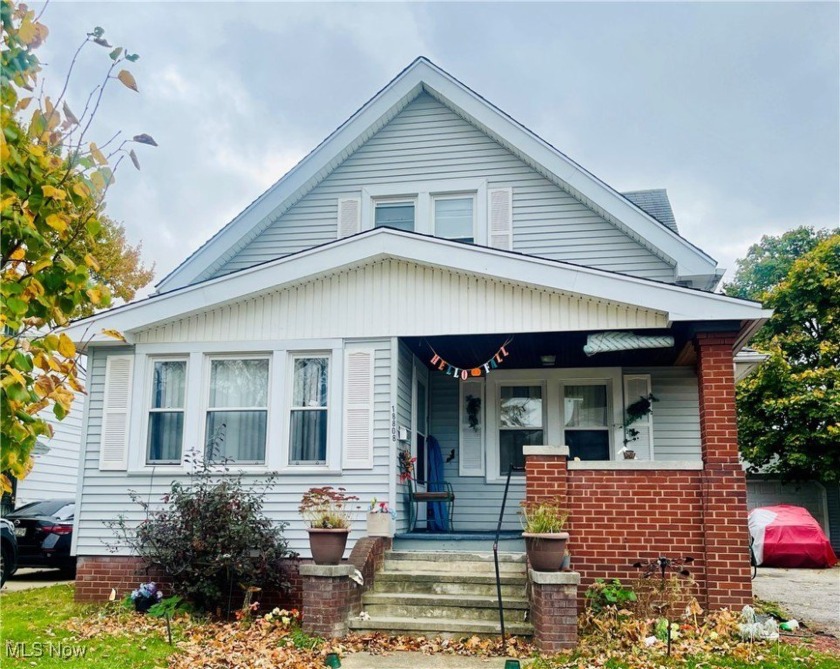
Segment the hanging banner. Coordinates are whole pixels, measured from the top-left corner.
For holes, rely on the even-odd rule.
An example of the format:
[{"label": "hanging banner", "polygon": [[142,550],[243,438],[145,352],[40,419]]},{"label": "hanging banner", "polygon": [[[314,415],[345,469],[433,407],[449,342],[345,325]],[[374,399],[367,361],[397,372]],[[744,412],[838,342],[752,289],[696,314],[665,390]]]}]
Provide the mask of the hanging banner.
[{"label": "hanging banner", "polygon": [[427,344],[432,352],[432,356],[429,362],[433,367],[449,376],[462,380],[466,380],[472,377],[480,377],[488,373],[492,369],[496,369],[509,354],[507,348],[513,339],[511,338],[504,343],[492,357],[485,362],[474,367],[466,368],[461,368],[451,364],[441,357],[434,349],[431,345]]}]

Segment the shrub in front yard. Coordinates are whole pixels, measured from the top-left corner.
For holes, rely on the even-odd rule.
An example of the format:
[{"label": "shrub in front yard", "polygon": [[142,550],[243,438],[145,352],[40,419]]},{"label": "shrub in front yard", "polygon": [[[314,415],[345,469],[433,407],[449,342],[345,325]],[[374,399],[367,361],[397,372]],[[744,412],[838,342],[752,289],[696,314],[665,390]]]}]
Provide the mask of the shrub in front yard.
[{"label": "shrub in front yard", "polygon": [[145,512],[146,518],[135,528],[123,515],[108,525],[117,533],[117,541],[110,546],[114,550],[127,544],[151,567],[158,567],[171,579],[173,591],[209,612],[223,611],[226,615],[240,607],[245,589],[255,586],[288,590],[289,585],[282,562],[291,555],[283,535],[286,523],[275,523],[264,514],[262,506],[265,493],[275,484],[273,475],[257,486],[246,486],[241,475],[231,475],[227,467],[200,459],[185,483],[174,481],[162,499],[162,506],[152,505],[132,491],[131,497]]}]

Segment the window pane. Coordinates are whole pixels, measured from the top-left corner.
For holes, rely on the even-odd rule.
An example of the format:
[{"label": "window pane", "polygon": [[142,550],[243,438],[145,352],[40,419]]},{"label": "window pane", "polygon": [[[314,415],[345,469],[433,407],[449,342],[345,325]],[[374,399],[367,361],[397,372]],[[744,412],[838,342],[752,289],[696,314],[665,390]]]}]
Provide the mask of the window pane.
[{"label": "window pane", "polygon": [[582,460],[610,460],[609,447],[609,433],[605,430],[572,430],[565,432],[565,438],[566,444],[570,449],[570,458],[578,457]]},{"label": "window pane", "polygon": [[264,409],[254,411],[211,411],[207,413],[206,426],[206,451],[208,459],[213,460],[229,459],[239,463],[262,463],[265,459],[266,427],[267,413]]},{"label": "window pane", "polygon": [[435,199],[435,234],[439,237],[464,241],[473,242],[473,197],[464,198]]},{"label": "window pane", "polygon": [[323,358],[295,359],[294,373],[293,407],[326,407],[328,395],[328,358]]},{"label": "window pane", "polygon": [[186,375],[186,361],[156,361],[154,365],[152,397],[152,408],[184,408]]},{"label": "window pane", "polygon": [[318,462],[322,463],[326,461],[327,433],[327,410],[292,410],[290,425],[290,463],[301,462]]},{"label": "window pane", "polygon": [[375,205],[375,227],[390,227],[408,231],[414,231],[415,208],[413,203],[392,203],[382,202]]},{"label": "window pane", "polygon": [[210,407],[267,407],[268,376],[269,364],[268,360],[213,360],[211,364],[210,397]]},{"label": "window pane", "polygon": [[604,427],[608,426],[607,417],[607,394],[606,385],[585,385],[579,386],[569,385],[564,388],[564,414],[566,427]]},{"label": "window pane", "polygon": [[147,453],[147,462],[161,461],[166,462],[180,462],[184,420],[184,414],[181,410],[176,412],[153,412],[149,414]]},{"label": "window pane", "polygon": [[499,435],[500,451],[500,475],[506,476],[510,465],[518,467],[524,467],[525,461],[523,453],[523,446],[528,445],[543,445],[543,430],[501,430]]},{"label": "window pane", "polygon": [[509,386],[500,388],[500,409],[499,414],[500,426],[504,428],[542,428],[542,388],[538,386]]}]

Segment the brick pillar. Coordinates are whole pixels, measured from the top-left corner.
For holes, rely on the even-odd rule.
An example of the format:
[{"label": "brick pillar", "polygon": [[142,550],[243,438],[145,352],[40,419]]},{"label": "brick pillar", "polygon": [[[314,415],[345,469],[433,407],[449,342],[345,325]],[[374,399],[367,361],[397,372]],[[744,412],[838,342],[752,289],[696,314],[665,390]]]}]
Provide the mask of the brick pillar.
[{"label": "brick pillar", "polygon": [[569,452],[568,446],[525,446],[523,449],[525,457],[526,481],[526,501],[535,501],[547,498],[560,498],[562,507],[567,507],[567,463]]},{"label": "brick pillar", "polygon": [[361,587],[349,578],[356,571],[353,565],[344,564],[332,566],[305,564],[300,567],[303,588],[302,597],[302,628],[306,633],[330,639],[345,636],[348,631],[348,618],[359,608],[361,601]]},{"label": "brick pillar", "polygon": [[534,644],[541,653],[553,654],[562,650],[577,647],[577,598],[580,574],[573,572],[539,572],[529,569],[529,579],[531,583],[531,615],[534,628]]},{"label": "brick pillar", "polygon": [[704,464],[703,481],[703,510],[705,563],[708,603],[710,609],[730,608],[737,609],[753,602],[749,560],[745,473],[739,462],[736,421],[733,352],[736,333],[699,333],[695,339],[699,391],[702,456]]}]

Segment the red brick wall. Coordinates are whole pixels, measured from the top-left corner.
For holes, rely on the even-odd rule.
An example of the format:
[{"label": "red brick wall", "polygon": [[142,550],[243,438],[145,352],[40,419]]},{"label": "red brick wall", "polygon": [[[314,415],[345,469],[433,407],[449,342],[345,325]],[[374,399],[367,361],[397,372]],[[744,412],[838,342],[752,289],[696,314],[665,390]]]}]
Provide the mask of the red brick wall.
[{"label": "red brick wall", "polygon": [[[112,588],[117,591],[117,599],[122,599],[143,582],[153,581],[162,586],[165,596],[170,594],[171,582],[158,570],[147,571],[140,558],[127,556],[79,556],[77,564],[75,599],[80,602],[103,602],[108,600]],[[261,610],[266,611],[277,606],[284,608],[302,608],[302,582],[298,569],[301,562],[309,562],[298,560],[286,561],[287,578],[291,584],[291,590],[287,593],[275,590],[266,590],[254,599],[261,603]],[[240,605],[238,600],[234,606]]]},{"label": "red brick wall", "polygon": [[529,455],[526,459],[526,497],[530,502],[548,498],[559,498],[565,507],[566,487],[566,477],[567,461],[566,457]]},{"label": "red brick wall", "polygon": [[700,333],[694,342],[698,360],[697,370],[700,396],[700,416],[703,460],[705,464],[704,479],[705,553],[709,583],[708,602],[711,608],[739,608],[752,602],[752,591],[749,562],[745,474],[738,460],[737,430],[733,360],[734,333]]},{"label": "red brick wall", "polygon": [[639,570],[632,568],[634,562],[648,560],[663,555],[673,558],[691,556],[697,560],[690,570],[698,584],[696,593],[703,606],[705,583],[702,490],[702,471],[622,471],[570,470],[568,474],[569,531],[571,536],[568,544],[572,557],[571,568],[581,574],[581,594],[597,578],[618,578],[627,583],[639,577]]}]

